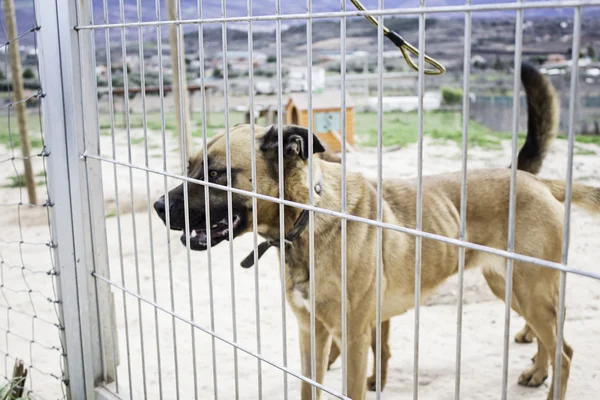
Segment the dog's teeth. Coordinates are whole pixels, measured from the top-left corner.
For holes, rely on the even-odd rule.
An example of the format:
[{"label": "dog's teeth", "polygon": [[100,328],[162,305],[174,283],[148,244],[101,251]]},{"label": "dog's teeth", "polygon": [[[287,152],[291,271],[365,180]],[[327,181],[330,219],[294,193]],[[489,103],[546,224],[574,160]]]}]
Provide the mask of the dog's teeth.
[{"label": "dog's teeth", "polygon": [[217,226],[219,225],[215,224],[210,227],[212,228],[217,228]]},{"label": "dog's teeth", "polygon": [[191,237],[195,237],[197,236],[197,232],[194,230],[192,230],[191,235]]}]

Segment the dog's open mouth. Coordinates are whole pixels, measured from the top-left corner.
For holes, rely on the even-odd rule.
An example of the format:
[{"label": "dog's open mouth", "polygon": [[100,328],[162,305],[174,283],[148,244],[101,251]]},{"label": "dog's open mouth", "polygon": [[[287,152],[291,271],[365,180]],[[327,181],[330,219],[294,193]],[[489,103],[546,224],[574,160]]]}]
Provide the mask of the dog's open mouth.
[{"label": "dog's open mouth", "polygon": [[[205,226],[193,228],[187,236],[185,233],[181,236],[181,242],[186,246],[186,236],[189,237],[190,249],[202,251],[207,249],[208,245],[208,234]],[[229,227],[228,218],[225,218],[212,224],[210,228],[210,242],[211,246],[215,246],[224,240],[229,240]],[[232,217],[231,229],[235,237],[242,225],[242,219],[240,215],[234,214]]]}]

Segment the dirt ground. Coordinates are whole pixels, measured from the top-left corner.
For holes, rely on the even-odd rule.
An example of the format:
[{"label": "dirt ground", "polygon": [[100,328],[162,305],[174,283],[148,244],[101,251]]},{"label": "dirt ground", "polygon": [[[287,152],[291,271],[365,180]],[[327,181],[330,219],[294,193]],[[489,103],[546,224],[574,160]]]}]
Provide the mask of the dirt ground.
[{"label": "dirt ground", "polygon": [[[111,280],[177,314],[253,352],[259,351],[266,359],[280,365],[286,353],[288,367],[299,374],[300,368],[296,319],[286,305],[283,309],[277,252],[270,249],[260,261],[258,268],[243,270],[238,264],[254,247],[251,233],[235,240],[231,258],[227,243],[212,249],[210,271],[205,252],[188,254],[179,241],[180,232],[167,233],[164,224],[148,209],[145,172],[133,169],[130,190],[130,169],[105,163],[103,170]],[[114,288],[119,342],[118,384],[124,398],[130,386],[133,399],[175,398],[178,384],[180,397],[212,398],[216,389],[220,399],[241,398],[258,399],[260,385],[264,399],[282,399],[285,386],[282,371],[261,362],[261,380],[255,358],[215,340],[216,368],[213,372],[213,343],[210,336],[165,313]],[[60,386],[49,373],[60,374],[59,352],[48,348],[59,345],[56,329],[15,311],[55,321],[54,310],[46,299],[54,296],[50,277],[43,272],[51,268],[48,247],[41,245],[23,245],[1,242],[2,280],[0,303],[0,354],[9,354],[0,370],[5,377],[12,369],[12,357],[20,357],[33,366],[30,383],[35,393],[46,399],[62,398]],[[504,304],[494,298],[477,270],[465,274],[461,388],[462,399],[496,399],[501,393]],[[447,281],[421,309],[420,334],[419,393],[422,399],[454,399],[455,369],[457,277]],[[600,305],[600,282],[576,276],[567,277],[567,320],[564,332],[575,352],[568,389],[569,398],[592,399],[600,389]],[[390,373],[382,398],[412,399],[414,312],[410,312],[392,319]],[[593,260],[600,256],[600,223],[576,208],[572,214],[570,261],[577,268],[599,272]],[[24,241],[47,242],[49,237],[43,209],[20,208],[20,225],[16,206],[7,206],[0,215],[0,241],[19,241],[21,225]],[[547,395],[549,380],[539,389],[518,387],[516,378],[530,363],[537,346],[515,344],[511,338],[508,398],[541,399]],[[426,139],[423,158],[424,174],[460,170],[460,150],[455,143],[441,143]],[[413,145],[383,155],[384,177],[416,177],[417,147]],[[577,144],[585,151],[575,156],[574,180],[600,186],[600,146]],[[503,150],[469,148],[469,168],[506,167],[510,162],[510,143],[506,142]],[[565,178],[567,143],[559,139],[553,146],[541,173],[543,177]],[[367,150],[347,155],[350,168],[369,174],[375,173],[376,153]],[[162,170],[162,149],[159,133],[150,136],[148,166]],[[341,390],[341,369],[338,361],[326,375],[325,385],[337,391]],[[167,140],[168,167],[171,172],[179,172],[176,139]],[[150,175],[150,200],[154,200],[165,188],[162,176]],[[0,189],[0,204],[19,202],[19,189]],[[121,132],[117,141],[117,160],[128,162],[126,139]],[[144,146],[138,142],[132,149],[132,164],[145,165]],[[289,399],[299,398],[299,381],[291,376],[286,380]],[[523,320],[514,313],[511,320],[511,337],[522,327]],[[111,157],[110,137],[102,136],[102,154]],[[0,171],[0,183],[15,172],[5,164]],[[114,175],[118,182],[119,216],[116,211]],[[141,131],[132,131],[133,139],[143,137]],[[174,187],[178,182],[168,179],[167,186]],[[285,344],[282,330],[285,311]],[[211,315],[210,282],[213,294]],[[28,269],[10,268],[24,264]],[[216,375],[217,389],[212,383]]]}]

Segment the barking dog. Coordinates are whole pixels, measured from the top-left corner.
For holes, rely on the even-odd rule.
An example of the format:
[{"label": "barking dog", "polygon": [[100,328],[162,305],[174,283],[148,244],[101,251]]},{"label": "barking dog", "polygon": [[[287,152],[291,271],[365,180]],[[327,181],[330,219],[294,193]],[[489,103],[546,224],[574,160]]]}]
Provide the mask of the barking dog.
[{"label": "barking dog", "polygon": [[[331,340],[341,346],[341,336],[340,217],[314,212],[314,276],[309,275],[309,233],[307,227],[307,212],[286,205],[284,213],[286,275],[285,279],[287,300],[299,323],[302,374],[310,376],[311,357],[310,344],[309,283],[313,279],[315,310],[316,381],[322,382],[327,367]],[[283,147],[284,199],[307,205],[312,190],[315,206],[336,211],[341,209],[341,164],[321,159],[324,149],[317,137],[313,136],[313,186],[309,187],[309,131],[299,126],[284,126],[280,133],[276,127],[255,127],[257,193],[275,198],[279,196],[278,147]],[[367,361],[376,310],[376,226],[347,220],[347,299],[348,395],[354,399],[364,399],[367,387]],[[228,213],[228,193],[216,188],[209,189],[202,183],[187,183],[189,223],[186,231],[183,184],[155,202],[155,210],[164,221],[169,216],[171,229],[182,230],[181,243],[189,242],[191,249],[200,251],[252,230],[252,197],[231,193],[232,214]],[[516,186],[515,252],[560,263],[563,226],[565,182],[542,179],[528,172],[518,170]],[[524,371],[519,378],[521,385],[538,386],[547,378],[549,362],[554,363],[558,308],[559,271],[516,261],[514,265],[512,306],[525,320],[538,339],[538,350],[533,366]],[[467,225],[466,237],[469,242],[504,250],[507,244],[510,169],[471,170],[468,174]],[[382,320],[386,321],[414,307],[415,237],[387,228],[382,234]],[[460,172],[423,177],[422,215],[424,231],[452,238],[459,236]],[[422,239],[421,291],[423,300],[458,269],[458,247],[443,242]],[[386,180],[382,184],[383,221],[398,226],[416,228],[416,181]],[[249,125],[239,125],[230,130],[231,187],[252,192],[251,135]],[[189,177],[223,186],[227,184],[225,136],[219,134],[208,143],[206,154],[199,153],[190,162]],[[377,195],[374,183],[358,173],[347,172],[347,209],[349,214],[373,220],[377,218]],[[506,259],[486,253],[466,249],[465,269],[480,267],[494,295],[504,299]],[[269,241],[259,249],[259,256],[271,246],[279,247],[279,204],[259,198],[257,205],[259,234]],[[555,101],[542,95],[535,112],[539,119],[530,121],[529,131],[555,130]],[[572,201],[591,212],[600,212],[600,189],[573,183]],[[562,351],[561,371],[560,398],[564,400],[573,351],[565,340]],[[527,91],[531,106],[536,94],[548,89],[547,83],[531,68],[524,67],[524,73],[533,73],[533,83]],[[526,145],[521,152],[532,151],[526,158],[534,163],[528,171],[537,172],[546,147]],[[302,382],[302,399],[311,398],[311,385]],[[246,259],[242,264],[247,267],[253,264]],[[553,385],[548,398],[553,396]]]}]

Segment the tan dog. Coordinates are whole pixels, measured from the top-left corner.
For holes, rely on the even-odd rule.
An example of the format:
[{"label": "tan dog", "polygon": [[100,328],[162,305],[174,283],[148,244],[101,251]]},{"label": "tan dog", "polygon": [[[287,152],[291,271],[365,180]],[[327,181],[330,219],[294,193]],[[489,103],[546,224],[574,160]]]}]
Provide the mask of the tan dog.
[{"label": "tan dog", "polygon": [[[559,115],[557,99],[554,89],[544,76],[528,64],[524,64],[522,70],[522,82],[526,92],[528,107],[528,128],[526,141],[518,156],[517,169],[535,174],[539,172],[548,150],[558,131]],[[391,356],[388,343],[389,337],[390,321],[383,321],[381,327],[381,391],[385,386],[387,378],[388,362]],[[376,378],[375,374],[376,364],[376,331],[373,327],[371,348],[374,356],[373,375],[369,377],[367,386],[370,391],[376,391]],[[531,343],[535,337],[531,328],[526,324],[524,328],[514,336],[517,343]],[[333,342],[330,351],[328,365],[328,370],[341,354],[339,347]],[[340,160],[332,157],[326,153],[322,153],[327,155],[329,161],[340,162]],[[533,385],[534,381],[528,384]]]},{"label": "tan dog", "polygon": [[[316,212],[314,216],[314,276],[309,276],[309,234],[305,224],[306,212],[286,205],[284,217],[286,237],[290,242],[285,248],[287,300],[298,320],[303,375],[310,377],[311,356],[310,345],[309,283],[314,282],[316,366],[316,382],[322,382],[327,366],[331,340],[340,345],[341,337],[340,218]],[[313,187],[308,186],[309,132],[304,128],[286,125],[280,133],[275,127],[255,129],[257,192],[278,198],[278,146],[282,145],[284,158],[284,198],[307,205],[312,190],[316,207],[340,211],[341,165],[313,157]],[[347,303],[348,395],[354,399],[364,399],[367,385],[367,359],[375,316],[377,228],[371,225],[348,220],[347,225]],[[213,246],[252,230],[252,197],[235,193],[231,195],[232,214],[228,213],[228,193],[212,187],[207,195],[209,202],[205,204],[205,185],[188,183],[189,224],[185,222],[183,185],[171,190],[166,201],[163,195],[155,204],[156,211],[163,220],[170,216],[170,228],[184,230],[181,240],[195,250],[206,250],[209,241]],[[517,195],[515,232],[517,253],[560,263],[565,189],[564,182],[541,179],[527,172],[518,171],[516,185]],[[555,359],[559,271],[515,261],[512,308],[523,316],[538,338],[538,352],[533,366],[522,373],[518,382],[528,385],[539,385],[548,376],[548,364]],[[468,172],[467,241],[504,250],[507,242],[510,174],[509,169],[486,169]],[[415,237],[386,228],[382,240],[382,321],[413,308],[414,291]],[[457,239],[459,230],[460,172],[423,177],[423,231]],[[423,239],[421,289],[423,300],[458,269],[458,247],[446,243]],[[385,180],[383,184],[383,219],[386,223],[414,229],[416,216],[416,181]],[[249,125],[241,125],[230,130],[231,186],[247,191],[252,191],[251,137]],[[209,142],[206,154],[199,154],[190,161],[189,176],[220,185],[227,185],[227,149],[225,137],[219,135]],[[347,209],[349,214],[376,221],[377,195],[374,184],[358,173],[347,172]],[[506,259],[485,253],[466,250],[465,265],[467,269],[480,266],[491,289],[500,298],[504,297]],[[257,200],[259,233],[273,245],[279,245],[279,205],[271,201]],[[600,189],[574,183],[572,201],[594,212],[600,211]],[[562,351],[560,399],[564,399],[573,351],[565,341]],[[311,385],[302,382],[302,399],[311,398]],[[315,135],[313,142],[313,153],[322,153],[324,149]],[[552,119],[554,110],[547,109],[548,118]],[[261,245],[259,255],[269,247]],[[206,205],[210,212],[210,219],[206,215]]]}]

